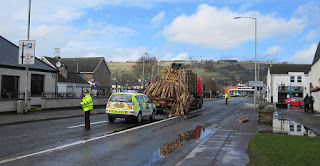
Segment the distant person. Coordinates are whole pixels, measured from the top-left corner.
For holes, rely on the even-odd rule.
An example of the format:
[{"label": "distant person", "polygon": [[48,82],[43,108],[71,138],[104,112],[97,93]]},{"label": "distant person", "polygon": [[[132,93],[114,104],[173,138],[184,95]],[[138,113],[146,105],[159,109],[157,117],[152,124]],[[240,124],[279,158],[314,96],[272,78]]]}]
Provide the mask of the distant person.
[{"label": "distant person", "polygon": [[310,105],[311,113],[314,113],[314,107],[313,107],[315,100],[313,96],[312,95],[311,93],[310,95],[311,101],[310,99],[311,103]]},{"label": "distant person", "polygon": [[226,106],[228,104],[227,101],[229,96],[226,92],[225,96]]},{"label": "distant person", "polygon": [[312,102],[312,98],[308,96],[308,93],[304,99],[304,110],[305,112],[309,112],[310,106],[310,105]]},{"label": "distant person", "polygon": [[85,125],[84,130],[90,130],[90,112],[93,108],[93,104],[92,99],[90,95],[88,90],[85,90],[84,92],[84,96],[81,103],[80,103],[82,106],[82,108],[85,113]]}]

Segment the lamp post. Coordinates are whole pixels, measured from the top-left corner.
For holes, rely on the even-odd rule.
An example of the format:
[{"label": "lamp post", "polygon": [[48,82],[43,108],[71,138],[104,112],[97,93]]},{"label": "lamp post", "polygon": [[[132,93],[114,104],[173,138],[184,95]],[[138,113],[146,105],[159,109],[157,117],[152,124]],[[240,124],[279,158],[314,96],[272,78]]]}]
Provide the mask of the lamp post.
[{"label": "lamp post", "polygon": [[[254,69],[255,75],[255,82],[257,82],[257,70],[256,72],[257,64],[257,18],[255,17],[234,17],[234,19],[239,19],[243,18],[254,19],[255,21],[255,65]],[[254,90],[254,109],[256,109],[256,87]]]},{"label": "lamp post", "polygon": [[192,63],[191,59],[194,57],[200,57],[202,56],[195,56],[191,57],[190,58],[190,70],[191,68],[191,63]]},{"label": "lamp post", "polygon": [[144,53],[146,54],[143,56],[143,72],[142,85],[142,89],[144,89],[144,74],[145,74],[144,70],[144,66],[145,56],[149,54],[148,53]]}]

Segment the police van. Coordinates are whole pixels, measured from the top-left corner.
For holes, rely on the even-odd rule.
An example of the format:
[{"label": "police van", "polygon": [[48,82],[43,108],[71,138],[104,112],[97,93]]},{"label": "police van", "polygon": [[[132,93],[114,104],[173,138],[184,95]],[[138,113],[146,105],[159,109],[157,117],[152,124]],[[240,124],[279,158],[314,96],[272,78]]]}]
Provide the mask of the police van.
[{"label": "police van", "polygon": [[106,110],[106,112],[108,116],[109,122],[114,122],[116,118],[124,118],[127,120],[135,120],[135,122],[140,123],[143,118],[147,118],[151,121],[155,120],[156,109],[155,105],[151,102],[147,96],[141,93],[115,93],[110,96],[110,97],[107,103]]}]

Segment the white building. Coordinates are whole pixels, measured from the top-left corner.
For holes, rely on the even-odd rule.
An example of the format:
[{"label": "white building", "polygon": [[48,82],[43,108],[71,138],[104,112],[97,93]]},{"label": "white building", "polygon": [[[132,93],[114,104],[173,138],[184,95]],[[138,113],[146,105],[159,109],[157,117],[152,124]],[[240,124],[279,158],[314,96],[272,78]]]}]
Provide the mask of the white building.
[{"label": "white building", "polygon": [[311,65],[289,64],[273,64],[268,67],[267,83],[267,98],[268,102],[282,103],[285,99],[290,97],[290,93],[293,97],[300,97],[304,98],[306,95],[310,93],[310,75]]},{"label": "white building", "polygon": [[[26,66],[18,64],[19,47],[8,40],[1,36],[0,37],[0,94],[0,104],[3,104],[3,108],[0,112],[9,111],[14,111],[15,107],[14,100],[20,100],[24,98],[25,89],[26,83]],[[28,76],[28,90],[31,105],[41,105],[41,98],[44,93],[55,93],[57,71],[53,68],[44,63],[37,58],[35,58],[34,65],[29,65]],[[13,103],[12,106],[6,106],[4,105],[9,102]]]},{"label": "white building", "polygon": [[315,99],[314,108],[315,111],[320,111],[320,101],[319,103],[320,97],[320,72],[319,74],[320,68],[320,60],[319,62],[320,54],[320,44],[319,42],[314,58],[312,65],[310,74],[311,80],[311,85],[312,95],[314,98]]}]

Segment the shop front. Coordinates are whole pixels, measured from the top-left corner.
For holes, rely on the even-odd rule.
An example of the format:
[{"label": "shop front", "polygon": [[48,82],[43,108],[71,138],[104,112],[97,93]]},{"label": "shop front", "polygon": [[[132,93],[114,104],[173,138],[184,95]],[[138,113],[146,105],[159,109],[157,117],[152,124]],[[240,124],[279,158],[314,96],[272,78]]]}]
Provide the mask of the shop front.
[{"label": "shop front", "polygon": [[302,86],[278,86],[278,102],[280,103],[284,103],[284,101],[286,98],[295,97],[301,97],[303,98],[304,87]]}]

